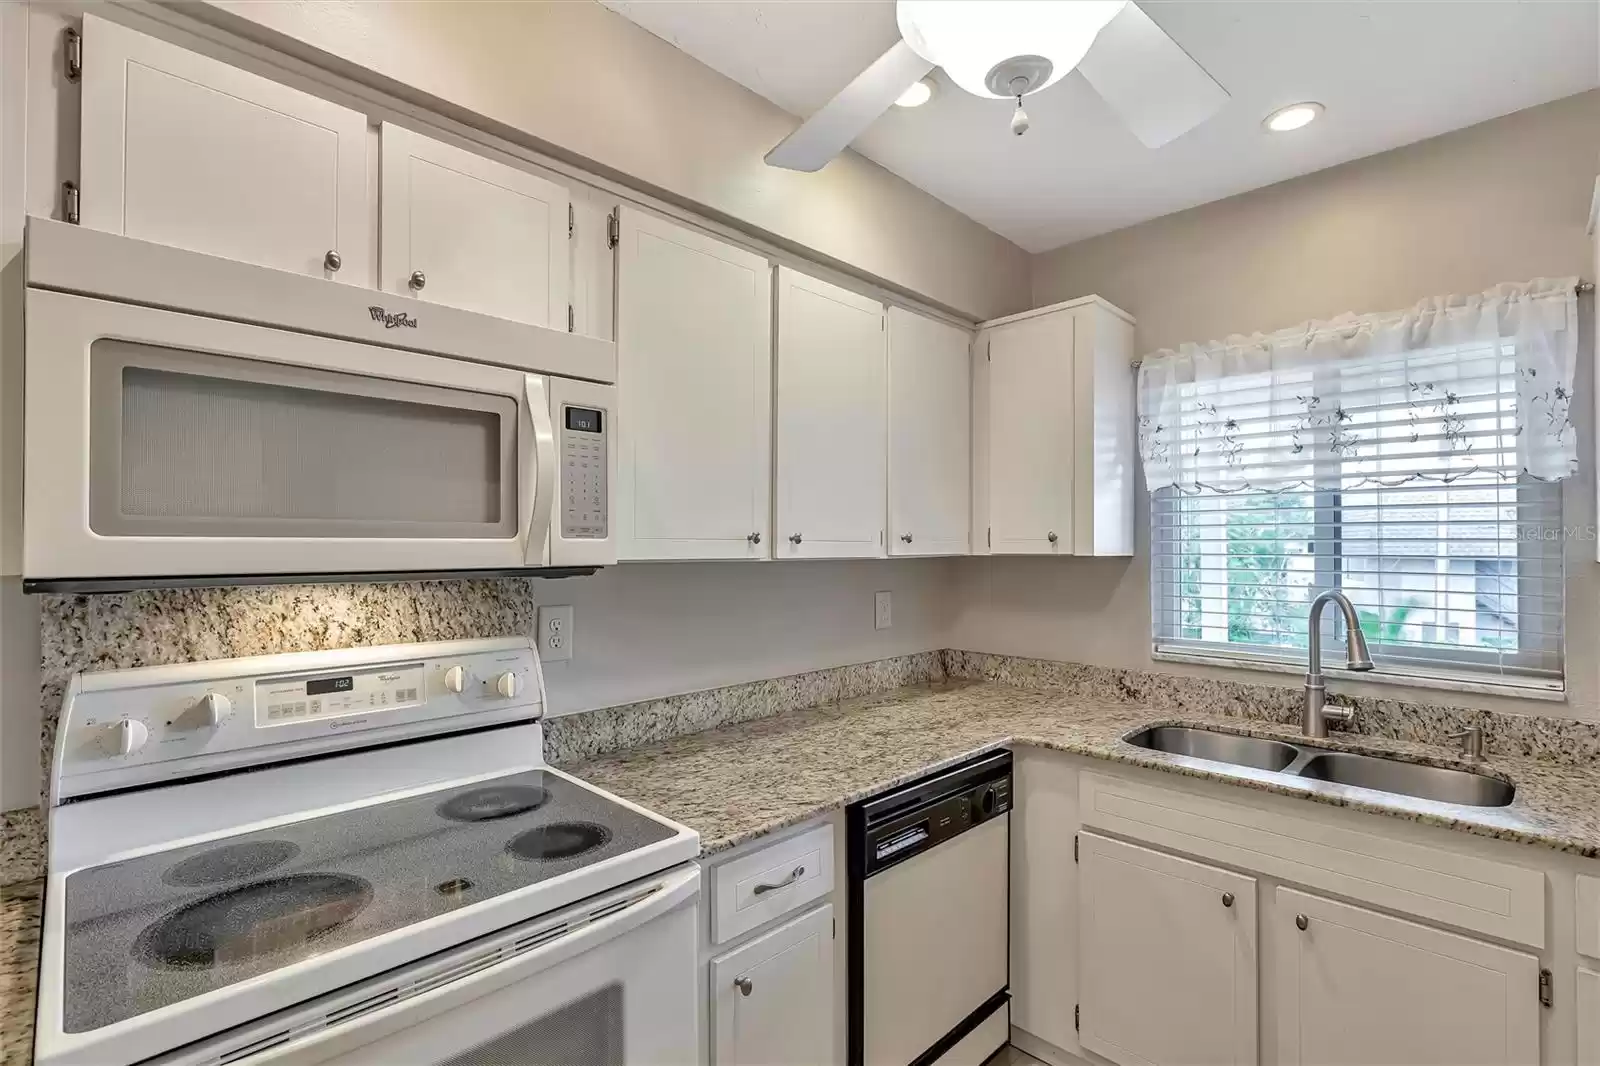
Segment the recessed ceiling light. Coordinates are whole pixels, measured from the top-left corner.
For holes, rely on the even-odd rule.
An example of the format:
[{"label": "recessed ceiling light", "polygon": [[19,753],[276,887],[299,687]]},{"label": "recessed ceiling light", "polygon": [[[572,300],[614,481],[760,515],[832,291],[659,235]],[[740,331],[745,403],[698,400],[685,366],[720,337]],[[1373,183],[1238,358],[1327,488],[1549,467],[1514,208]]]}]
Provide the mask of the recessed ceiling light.
[{"label": "recessed ceiling light", "polygon": [[896,106],[908,108],[920,106],[928,101],[934,93],[934,86],[931,78],[924,78],[914,83],[897,98],[895,102]]},{"label": "recessed ceiling light", "polygon": [[1263,123],[1268,130],[1275,132],[1287,132],[1306,126],[1317,118],[1324,110],[1323,104],[1313,102],[1303,102],[1284,107],[1270,114]]}]

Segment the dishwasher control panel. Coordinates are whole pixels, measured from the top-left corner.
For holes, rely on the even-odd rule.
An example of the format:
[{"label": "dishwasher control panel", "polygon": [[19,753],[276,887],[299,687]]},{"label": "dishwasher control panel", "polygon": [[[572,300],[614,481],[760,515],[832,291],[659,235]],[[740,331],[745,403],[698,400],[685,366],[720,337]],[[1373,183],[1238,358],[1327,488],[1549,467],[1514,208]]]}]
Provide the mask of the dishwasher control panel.
[{"label": "dishwasher control panel", "polygon": [[859,807],[859,842],[864,852],[856,857],[864,877],[915,856],[975,826],[1006,813],[1012,804],[1011,753],[1000,751],[868,801]]}]

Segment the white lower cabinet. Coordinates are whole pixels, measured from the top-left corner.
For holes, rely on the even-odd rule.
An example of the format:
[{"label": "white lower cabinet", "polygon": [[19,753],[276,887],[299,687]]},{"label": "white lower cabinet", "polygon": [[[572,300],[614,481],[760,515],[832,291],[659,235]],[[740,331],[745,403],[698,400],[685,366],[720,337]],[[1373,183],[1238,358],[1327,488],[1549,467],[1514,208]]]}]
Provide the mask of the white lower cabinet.
[{"label": "white lower cabinet", "polygon": [[1277,889],[1274,935],[1278,946],[1278,1041],[1280,1066],[1368,1066],[1383,1063],[1405,1063],[1411,1066],[1458,1066],[1538,1063],[1540,1057],[1538,983],[1540,962],[1532,955],[1286,888]]},{"label": "white lower cabinet", "polygon": [[1082,1047],[1124,1064],[1245,1064],[1257,1061],[1257,983],[1256,884],[1254,878],[1084,832],[1079,839],[1078,989],[1080,998],[1079,1041]]},{"label": "white lower cabinet", "polygon": [[1580,1066],[1600,1066],[1600,973],[1581,966],[1577,969],[1576,998],[1578,1009],[1577,1062]]},{"label": "white lower cabinet", "polygon": [[832,904],[824,904],[710,962],[711,1059],[714,1066],[767,1066],[781,1063],[796,1066],[825,1066],[835,1061],[835,1002],[834,917]]}]

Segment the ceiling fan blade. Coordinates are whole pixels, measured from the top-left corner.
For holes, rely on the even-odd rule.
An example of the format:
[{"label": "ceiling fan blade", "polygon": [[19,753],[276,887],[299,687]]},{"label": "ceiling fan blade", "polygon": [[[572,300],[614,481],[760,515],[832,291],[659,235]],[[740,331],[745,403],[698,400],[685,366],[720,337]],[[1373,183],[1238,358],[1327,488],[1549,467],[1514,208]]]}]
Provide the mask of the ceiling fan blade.
[{"label": "ceiling fan blade", "polygon": [[933,68],[933,64],[919,56],[904,40],[900,40],[765,156],[767,165],[811,173],[820,169],[866,129],[904,92]]},{"label": "ceiling fan blade", "polygon": [[1158,148],[1184,134],[1215,114],[1227,101],[1230,95],[1138,6],[1130,1],[1100,32],[1078,68],[1110,107],[1148,148]]}]

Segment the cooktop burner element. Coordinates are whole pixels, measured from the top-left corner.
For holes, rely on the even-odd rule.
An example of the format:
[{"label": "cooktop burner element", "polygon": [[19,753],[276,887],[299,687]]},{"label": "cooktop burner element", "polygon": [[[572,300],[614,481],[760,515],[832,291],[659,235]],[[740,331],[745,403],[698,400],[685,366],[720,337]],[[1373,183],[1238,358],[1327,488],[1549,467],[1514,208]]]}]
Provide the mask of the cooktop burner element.
[{"label": "cooktop burner element", "polygon": [[439,806],[438,813],[441,817],[454,821],[471,822],[485,821],[509,817],[535,810],[544,805],[549,799],[549,792],[540,786],[500,785],[469,789],[458,794]]},{"label": "cooktop burner element", "polygon": [[197,887],[254,878],[294,858],[301,850],[293,842],[280,840],[265,840],[223,845],[181,861],[166,872],[162,879],[172,886]]},{"label": "cooktop burner element", "polygon": [[586,822],[554,822],[530,830],[514,838],[507,846],[507,850],[517,857],[533,861],[557,860],[570,858],[599,847],[610,841],[611,834],[609,830],[597,824]]},{"label": "cooktop burner element", "polygon": [[340,874],[306,873],[259,881],[204,898],[181,908],[145,928],[135,942],[134,955],[145,963],[182,969],[209,968],[215,965],[249,960],[300,946],[339,927],[357,915],[372,898],[372,888],[364,879]]}]

